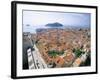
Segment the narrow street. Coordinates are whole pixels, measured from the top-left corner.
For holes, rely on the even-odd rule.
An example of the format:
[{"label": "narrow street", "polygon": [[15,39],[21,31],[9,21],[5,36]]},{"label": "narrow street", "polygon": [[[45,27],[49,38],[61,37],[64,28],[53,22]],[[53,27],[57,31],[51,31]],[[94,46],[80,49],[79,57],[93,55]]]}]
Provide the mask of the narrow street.
[{"label": "narrow street", "polygon": [[28,56],[29,69],[42,69],[47,68],[47,65],[43,59],[38,49],[34,43],[34,48],[33,46],[34,50],[35,51],[31,51],[31,49],[27,52]]}]

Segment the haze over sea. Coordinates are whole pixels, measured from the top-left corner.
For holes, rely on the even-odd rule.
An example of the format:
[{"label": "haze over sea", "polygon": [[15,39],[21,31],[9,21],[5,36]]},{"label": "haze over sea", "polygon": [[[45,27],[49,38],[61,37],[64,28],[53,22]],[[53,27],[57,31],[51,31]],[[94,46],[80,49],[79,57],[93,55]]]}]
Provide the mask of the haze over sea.
[{"label": "haze over sea", "polygon": [[29,32],[33,33],[36,32],[36,29],[41,28],[51,28],[46,26],[45,25],[49,23],[53,23],[57,22],[62,24],[63,26],[60,28],[66,28],[64,27],[69,28],[75,28],[79,27],[81,28],[90,27],[91,21],[91,14],[89,13],[79,13],[65,12],[67,13],[63,12],[54,12],[50,11],[52,12],[43,11],[45,12],[41,11],[25,11],[27,10],[23,11],[23,32]]}]

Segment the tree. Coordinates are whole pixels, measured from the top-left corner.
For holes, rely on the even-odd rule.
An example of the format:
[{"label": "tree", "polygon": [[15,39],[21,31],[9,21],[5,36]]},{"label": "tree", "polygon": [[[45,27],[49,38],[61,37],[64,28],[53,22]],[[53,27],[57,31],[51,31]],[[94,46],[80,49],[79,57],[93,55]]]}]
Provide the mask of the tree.
[{"label": "tree", "polygon": [[57,51],[53,50],[51,51],[48,52],[48,53],[51,57],[55,58],[57,55]]},{"label": "tree", "polygon": [[53,57],[56,57],[58,55],[63,55],[64,54],[64,50],[60,51],[52,50],[53,51],[49,51],[48,54]]},{"label": "tree", "polygon": [[59,50],[58,55],[63,55],[64,54],[64,50],[60,51]]},{"label": "tree", "polygon": [[82,54],[84,54],[84,52],[80,49],[74,49],[74,52],[77,57],[78,57]]}]

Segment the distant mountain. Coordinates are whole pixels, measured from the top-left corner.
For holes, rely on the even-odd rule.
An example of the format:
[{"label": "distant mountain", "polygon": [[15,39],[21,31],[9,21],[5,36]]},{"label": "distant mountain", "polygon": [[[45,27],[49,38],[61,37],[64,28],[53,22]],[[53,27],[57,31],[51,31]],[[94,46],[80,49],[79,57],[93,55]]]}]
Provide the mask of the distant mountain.
[{"label": "distant mountain", "polygon": [[63,24],[56,22],[54,23],[49,23],[44,26],[51,27],[62,27],[63,25]]}]

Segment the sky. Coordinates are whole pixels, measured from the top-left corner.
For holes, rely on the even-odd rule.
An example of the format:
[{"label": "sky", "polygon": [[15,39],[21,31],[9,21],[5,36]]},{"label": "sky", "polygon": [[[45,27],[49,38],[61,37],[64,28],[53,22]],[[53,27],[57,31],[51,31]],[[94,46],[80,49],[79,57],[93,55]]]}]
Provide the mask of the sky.
[{"label": "sky", "polygon": [[[42,26],[45,25],[49,23],[53,23],[58,22],[66,26],[68,25],[73,26],[89,27],[90,27],[91,22],[90,24],[91,17],[90,13],[77,13],[63,12],[48,12],[44,11],[46,12],[42,11],[23,11],[23,22],[24,28],[23,26],[24,31],[25,31],[29,32],[28,31],[32,32],[33,30],[34,29],[39,28],[43,28],[41,27],[46,28]],[[29,24],[29,26],[26,25]]]}]

